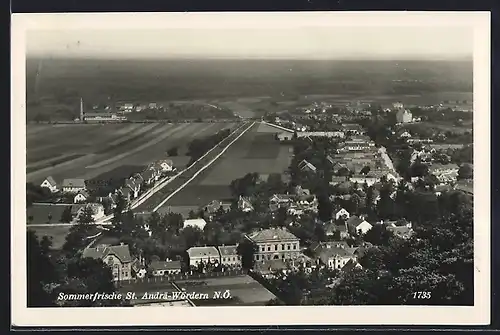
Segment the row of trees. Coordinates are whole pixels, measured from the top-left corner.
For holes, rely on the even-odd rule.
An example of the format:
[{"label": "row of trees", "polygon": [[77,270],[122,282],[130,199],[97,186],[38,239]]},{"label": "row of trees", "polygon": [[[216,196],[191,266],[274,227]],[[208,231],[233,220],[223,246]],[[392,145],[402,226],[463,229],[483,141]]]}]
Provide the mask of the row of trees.
[{"label": "row of trees", "polygon": [[93,294],[98,293],[109,294],[116,293],[116,288],[114,284],[111,269],[99,259],[87,258],[82,258],[82,249],[88,245],[91,241],[90,237],[99,231],[94,224],[93,211],[89,208],[85,208],[79,217],[77,225],[72,226],[67,236],[61,252],[51,251],[52,241],[46,236],[38,238],[33,230],[27,230],[27,272],[28,276],[27,299],[28,307],[54,307],[58,306],[67,307],[76,306],[80,307],[93,306],[123,306],[128,304],[122,299],[98,299],[94,300],[76,299],[61,299],[60,295],[73,294]]},{"label": "row of trees", "polygon": [[231,132],[230,129],[224,129],[214,134],[201,139],[195,139],[190,142],[188,146],[188,154],[191,158],[191,162],[195,161],[202,156],[209,150],[217,144],[229,136]]}]

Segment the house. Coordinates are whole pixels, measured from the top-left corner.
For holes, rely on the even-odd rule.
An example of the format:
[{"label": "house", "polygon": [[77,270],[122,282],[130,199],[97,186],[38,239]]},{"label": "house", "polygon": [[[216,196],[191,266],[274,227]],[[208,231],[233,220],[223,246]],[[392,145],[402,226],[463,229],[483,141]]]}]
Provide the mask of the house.
[{"label": "house", "polygon": [[301,188],[303,187],[299,185],[295,187],[294,192],[298,197],[309,197],[311,194],[309,189],[307,189]]},{"label": "house", "polygon": [[84,190],[80,191],[74,196],[73,202],[76,203],[81,203],[85,202],[89,198],[89,194],[88,191]]},{"label": "house", "polygon": [[353,171],[351,170],[350,170],[348,165],[344,163],[338,162],[334,162],[336,163],[332,166],[332,170],[334,174],[338,174],[340,170],[346,169],[349,173]]},{"label": "house", "polygon": [[414,232],[412,228],[405,225],[406,226],[386,226],[386,228],[387,230],[392,232],[394,235],[403,239],[408,239],[412,236],[413,232]]},{"label": "house", "polygon": [[48,176],[40,185],[41,187],[48,188],[52,193],[56,193],[58,190],[58,186],[56,182],[53,178],[52,176]]},{"label": "house", "polygon": [[442,184],[440,185],[436,185],[434,189],[434,192],[436,196],[440,196],[442,194],[451,190],[452,190],[452,187],[450,185],[446,184]]},{"label": "house", "polygon": [[86,188],[85,180],[83,179],[64,179],[62,185],[62,191],[65,193],[76,193],[85,190]]},{"label": "house", "polygon": [[207,214],[211,215],[217,213],[221,208],[225,212],[229,211],[231,208],[231,203],[225,202],[223,202],[219,200],[212,200],[210,203],[203,207],[203,211]]},{"label": "house", "polygon": [[346,272],[351,271],[355,269],[361,269],[363,268],[359,262],[358,264],[358,261],[354,259],[350,259],[341,269],[341,271]]},{"label": "house", "polygon": [[138,178],[134,177],[131,177],[127,179],[126,178],[124,188],[128,188],[131,192],[130,193],[130,198],[136,198],[139,196],[139,192],[141,188],[141,183],[140,183]]},{"label": "house", "polygon": [[400,132],[398,136],[399,139],[406,139],[411,138],[411,134],[408,131],[404,130],[405,131]]},{"label": "house", "polygon": [[429,168],[429,174],[431,174],[437,177],[437,179],[441,182],[445,182],[454,181],[456,180],[458,176],[458,172],[459,168],[457,164],[432,164]]},{"label": "house", "polygon": [[399,123],[408,123],[412,121],[413,119],[412,114],[409,110],[402,108],[396,112],[396,122]]},{"label": "house", "polygon": [[350,234],[365,234],[366,232],[372,228],[372,225],[362,218],[357,216],[351,216],[346,222],[346,227]]},{"label": "house", "polygon": [[121,244],[117,246],[100,245],[95,248],[88,248],[84,249],[82,256],[84,258],[100,259],[110,267],[112,271],[113,278],[115,281],[130,280],[132,277],[132,264],[133,262],[128,245]]},{"label": "house", "polygon": [[335,222],[331,222],[325,226],[325,234],[328,236],[332,236],[336,234],[336,232],[339,232],[340,238],[343,239],[350,237],[347,228],[345,224],[336,224]]},{"label": "house", "polygon": [[258,249],[254,256],[256,261],[279,259],[285,260],[286,259],[296,258],[300,252],[299,239],[294,235],[284,228],[272,228],[268,229],[260,230],[246,236],[249,240],[256,244]]},{"label": "house", "polygon": [[183,224],[183,228],[185,228],[189,226],[192,227],[196,227],[202,230],[203,230],[207,223],[203,218],[199,218],[195,219],[186,219]]},{"label": "house", "polygon": [[336,212],[335,215],[335,219],[338,220],[341,218],[349,219],[350,215],[350,213],[346,210],[343,208],[342,208]]},{"label": "house", "polygon": [[151,271],[153,276],[161,276],[168,275],[177,274],[181,273],[181,262],[179,261],[175,261],[168,260],[164,261],[152,261],[150,265],[149,264],[149,268]]},{"label": "house", "polygon": [[158,160],[157,163],[161,169],[161,171],[162,173],[174,171],[175,170],[174,165],[172,160]]},{"label": "house", "polygon": [[282,132],[277,134],[277,139],[280,141],[289,141],[293,139],[293,133],[287,132]]},{"label": "house", "polygon": [[145,278],[147,273],[147,269],[146,268],[139,259],[135,259],[132,263],[131,267],[132,271],[134,277],[134,274],[136,278]]},{"label": "house", "polygon": [[281,207],[289,207],[293,201],[293,197],[291,195],[285,194],[275,194],[270,198],[269,202],[269,206],[271,211],[274,211]]},{"label": "house", "polygon": [[318,242],[320,243],[315,242],[311,245],[310,250],[316,254],[324,248],[332,248],[330,247],[347,249],[350,247],[349,246],[346,241],[342,241],[340,240],[338,241]]},{"label": "house", "polygon": [[348,180],[346,176],[332,176],[331,181],[329,183],[330,185],[335,186],[347,181]]},{"label": "house", "polygon": [[320,252],[319,250],[318,257],[320,263],[326,266],[330,269],[336,269],[341,270],[348,262],[352,260],[356,260],[357,257],[349,250],[345,248],[331,247],[326,248],[322,248]]},{"label": "house", "polygon": [[287,273],[288,267],[284,261],[280,259],[274,259],[270,260],[262,260],[254,263],[254,270],[258,273],[265,278],[269,279],[274,277],[275,272]]},{"label": "house", "polygon": [[298,168],[303,171],[308,172],[310,172],[315,173],[317,169],[316,168],[313,164],[309,163],[307,160],[303,160],[298,164]]},{"label": "house", "polygon": [[358,185],[367,183],[366,184],[369,186],[371,186],[380,181],[380,178],[368,175],[355,175],[351,177],[350,176],[349,181],[352,183],[357,183]]},{"label": "house", "polygon": [[149,168],[147,169],[141,173],[141,175],[146,185],[150,185],[154,183],[155,179],[155,171],[151,168]]},{"label": "house", "polygon": [[92,211],[92,216],[95,221],[97,221],[102,218],[105,217],[104,207],[102,204],[96,203],[90,203],[85,205],[78,208],[76,214],[77,219],[83,212],[85,208],[90,208]]},{"label": "house", "polygon": [[352,135],[364,135],[365,132],[362,126],[356,123],[346,123],[342,124],[342,128],[343,128],[345,133]]},{"label": "house", "polygon": [[220,255],[221,264],[223,265],[235,267],[241,267],[242,263],[241,258],[237,251],[237,245],[231,245],[227,246],[223,245],[218,247],[218,248]]},{"label": "house", "polygon": [[[128,187],[122,187],[116,192],[119,193],[122,195],[126,202],[130,202],[131,199],[134,192]],[[116,203],[116,195],[115,198],[114,202]]]},{"label": "house", "polygon": [[244,212],[250,212],[254,210],[253,206],[249,200],[247,198],[240,196],[238,200],[238,209]]},{"label": "house", "polygon": [[189,262],[190,266],[197,266],[202,263],[204,264],[211,263],[216,263],[220,264],[220,256],[219,252],[216,247],[210,246],[206,246],[202,247],[190,247],[187,251],[189,258]]}]

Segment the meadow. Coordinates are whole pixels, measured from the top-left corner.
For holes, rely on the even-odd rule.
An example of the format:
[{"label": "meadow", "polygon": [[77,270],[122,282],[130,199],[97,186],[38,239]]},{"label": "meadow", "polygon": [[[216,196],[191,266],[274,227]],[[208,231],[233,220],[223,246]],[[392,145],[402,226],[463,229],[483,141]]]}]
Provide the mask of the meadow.
[{"label": "meadow", "polygon": [[[26,129],[27,149],[27,181],[37,183],[42,181],[48,176],[52,176],[58,183],[67,178],[82,178],[86,180],[108,178],[112,173],[114,178],[124,178],[133,172],[139,172],[148,164],[158,159],[172,159],[178,168],[182,168],[189,160],[187,153],[187,146],[193,139],[208,136],[226,128],[233,128],[236,124],[228,123],[183,123],[179,124],[157,123],[123,123],[121,124],[84,124],[28,125]],[[168,157],[166,151],[173,147],[178,147],[178,156]]]}]

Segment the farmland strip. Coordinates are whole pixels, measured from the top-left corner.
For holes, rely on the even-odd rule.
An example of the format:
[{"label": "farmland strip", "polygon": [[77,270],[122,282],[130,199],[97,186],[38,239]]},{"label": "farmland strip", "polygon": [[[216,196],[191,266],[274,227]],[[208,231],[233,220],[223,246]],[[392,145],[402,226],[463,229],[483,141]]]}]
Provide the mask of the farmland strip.
[{"label": "farmland strip", "polygon": [[85,156],[85,154],[69,154],[61,156],[60,156],[50,160],[35,164],[26,168],[26,171],[29,172],[35,171],[49,167],[55,166],[63,163],[69,161],[74,160],[83,156]]},{"label": "farmland strip", "polygon": [[156,128],[161,127],[161,124],[153,124],[155,125],[151,128],[149,127],[141,128],[141,131],[138,133],[136,133],[132,136],[129,134],[125,136],[119,141],[115,141],[113,145],[106,146],[102,149],[96,152],[96,154],[107,154],[117,149],[121,149],[120,147],[124,146],[137,140],[141,138],[144,138],[144,133]]},{"label": "farmland strip", "polygon": [[172,129],[171,129],[155,138],[129,151],[100,162],[86,168],[90,168],[88,169],[94,168],[98,168],[110,164],[114,162],[122,159],[132,154],[136,153],[160,142],[169,137],[174,133],[178,132],[185,128],[188,124],[184,124],[180,126]]}]

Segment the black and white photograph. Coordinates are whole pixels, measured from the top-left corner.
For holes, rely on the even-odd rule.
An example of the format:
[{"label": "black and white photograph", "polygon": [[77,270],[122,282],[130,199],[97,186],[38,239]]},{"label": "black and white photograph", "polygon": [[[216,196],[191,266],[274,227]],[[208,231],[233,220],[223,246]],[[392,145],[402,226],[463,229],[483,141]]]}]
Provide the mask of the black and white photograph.
[{"label": "black and white photograph", "polygon": [[33,325],[178,324],[274,324],[278,323],[415,324],[489,323],[490,286],[489,14],[478,12],[229,13],[18,14],[12,17],[12,84],[13,184],[12,246],[13,312],[20,322]]}]

